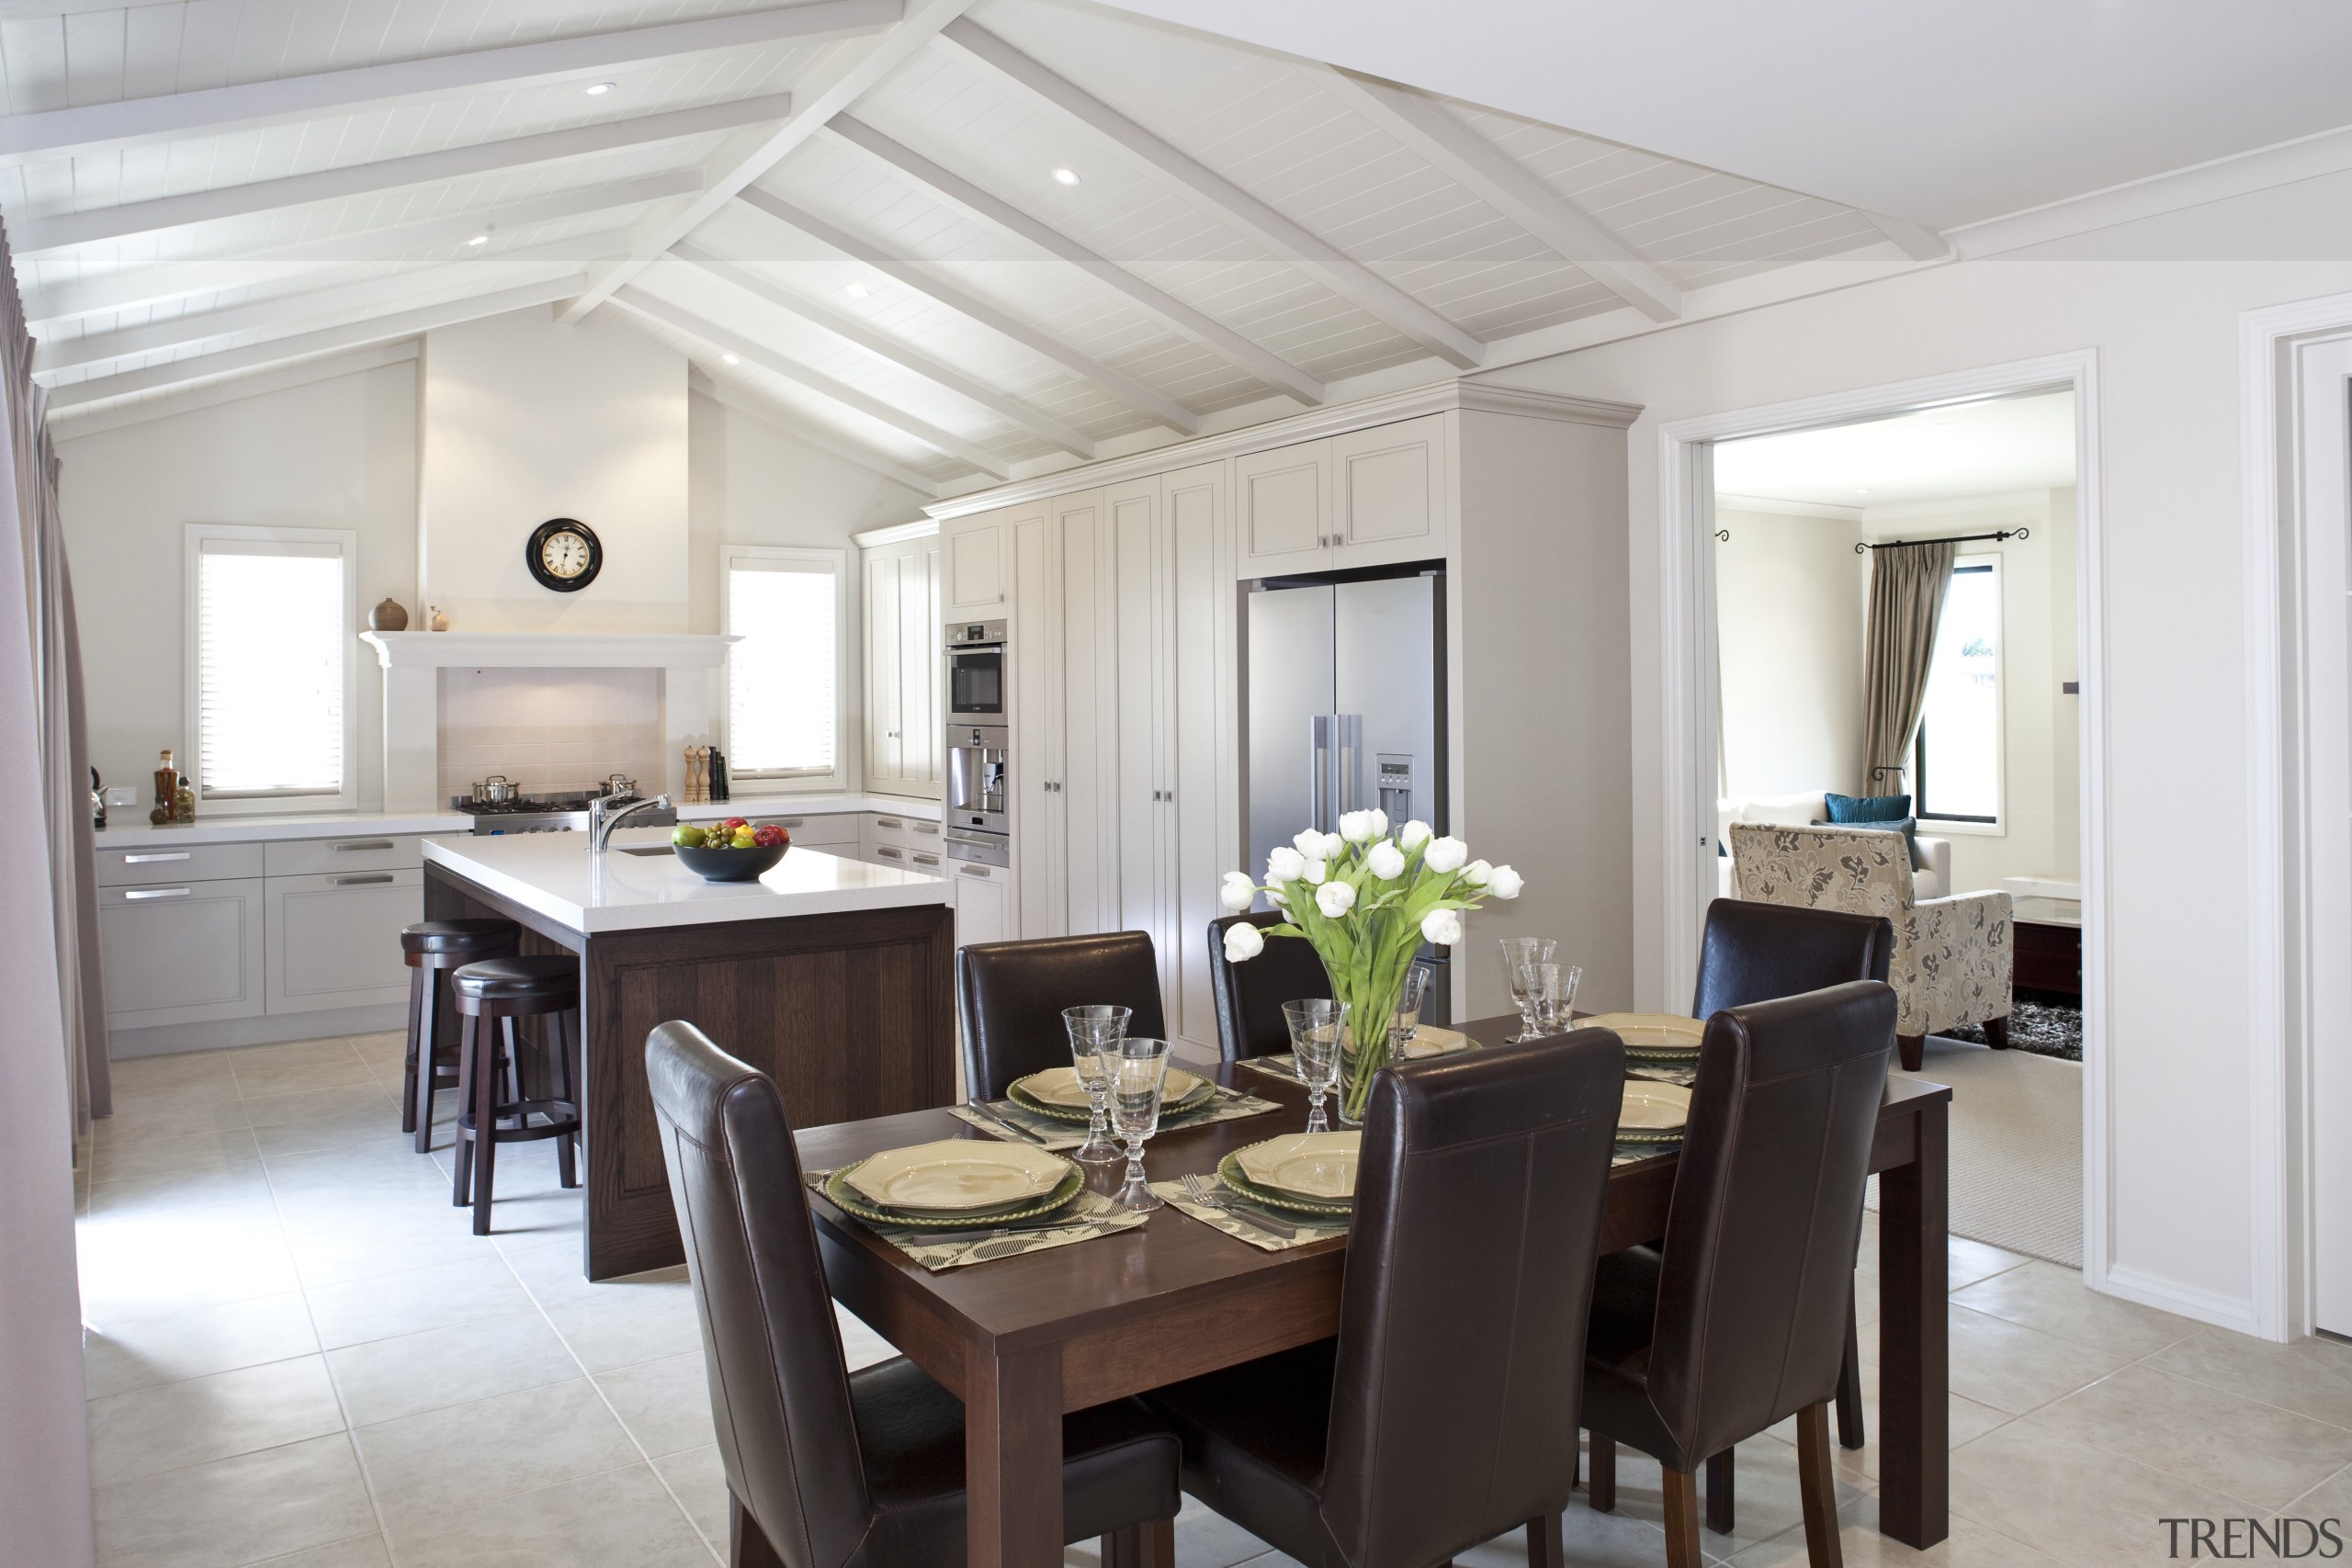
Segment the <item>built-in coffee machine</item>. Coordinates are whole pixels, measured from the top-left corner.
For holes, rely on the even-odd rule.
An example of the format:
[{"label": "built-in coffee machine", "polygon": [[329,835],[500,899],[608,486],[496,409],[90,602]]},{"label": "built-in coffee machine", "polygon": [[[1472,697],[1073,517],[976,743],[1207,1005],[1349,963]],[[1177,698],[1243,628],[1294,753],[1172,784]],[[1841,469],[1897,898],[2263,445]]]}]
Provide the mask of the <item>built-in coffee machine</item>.
[{"label": "built-in coffee machine", "polygon": [[946,770],[944,821],[947,827],[1003,834],[1009,830],[1007,808],[1009,728],[999,724],[952,726],[946,735]]}]

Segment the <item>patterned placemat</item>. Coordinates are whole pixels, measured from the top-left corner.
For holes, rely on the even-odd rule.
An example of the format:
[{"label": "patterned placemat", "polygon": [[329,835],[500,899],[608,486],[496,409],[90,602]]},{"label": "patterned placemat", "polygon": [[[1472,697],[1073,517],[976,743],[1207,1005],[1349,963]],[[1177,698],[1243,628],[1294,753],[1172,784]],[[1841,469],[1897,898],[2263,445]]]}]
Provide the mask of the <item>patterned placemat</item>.
[{"label": "patterned placemat", "polygon": [[[1085,1190],[1068,1210],[1048,1219],[993,1227],[978,1225],[965,1232],[881,1224],[844,1215],[892,1245],[928,1271],[935,1272],[1055,1248],[1130,1229],[1146,1223],[1149,1214],[1126,1210],[1101,1193]],[[805,1171],[807,1186],[820,1194],[830,1171]]]},{"label": "patterned placemat", "polygon": [[[952,1114],[1003,1141],[1026,1142],[1052,1152],[1062,1152],[1080,1146],[1087,1137],[1087,1123],[1055,1119],[1031,1111],[1009,1100],[999,1100],[980,1106],[960,1105],[948,1108]],[[1282,1109],[1279,1103],[1221,1087],[1206,1104],[1177,1115],[1163,1116],[1159,1127],[1162,1133],[1258,1115]]]},{"label": "patterned placemat", "polygon": [[1222,1179],[1212,1175],[1204,1179],[1218,1201],[1211,1204],[1195,1198],[1182,1180],[1154,1181],[1151,1190],[1187,1215],[1262,1250],[1280,1251],[1347,1235],[1349,1222],[1343,1218],[1323,1221],[1304,1215],[1278,1214],[1234,1195]]},{"label": "patterned placemat", "polygon": [[1620,1140],[1614,1144],[1611,1161],[1612,1167],[1634,1163],[1665,1155],[1679,1155],[1682,1145],[1679,1139],[1664,1142],[1645,1142],[1635,1143]]}]

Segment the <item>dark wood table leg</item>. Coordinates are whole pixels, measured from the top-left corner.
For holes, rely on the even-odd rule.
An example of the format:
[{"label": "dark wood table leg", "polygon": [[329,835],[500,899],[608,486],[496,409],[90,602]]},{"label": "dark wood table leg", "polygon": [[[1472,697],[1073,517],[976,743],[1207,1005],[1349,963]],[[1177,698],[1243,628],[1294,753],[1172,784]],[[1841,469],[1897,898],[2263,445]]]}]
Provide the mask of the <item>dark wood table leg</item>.
[{"label": "dark wood table leg", "polygon": [[1921,1104],[1917,1111],[1917,1158],[1880,1173],[1880,1353],[1881,1531],[1921,1551],[1947,1538],[1949,1482],[1948,1247],[1948,1104],[1939,1099]]},{"label": "dark wood table leg", "polygon": [[1057,1568],[1063,1562],[1062,1392],[1058,1346],[993,1357],[976,1348],[967,1372],[966,1416],[967,1514],[967,1562],[971,1568]]}]

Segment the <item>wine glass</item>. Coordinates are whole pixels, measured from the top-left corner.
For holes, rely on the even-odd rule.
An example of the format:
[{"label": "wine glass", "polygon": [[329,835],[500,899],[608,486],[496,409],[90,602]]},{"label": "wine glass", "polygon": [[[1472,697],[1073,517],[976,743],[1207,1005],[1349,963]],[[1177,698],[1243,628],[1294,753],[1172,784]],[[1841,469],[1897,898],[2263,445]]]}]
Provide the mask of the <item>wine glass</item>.
[{"label": "wine glass", "polygon": [[1108,1134],[1106,1105],[1113,1083],[1106,1052],[1126,1034],[1133,1010],[1125,1006],[1092,1004],[1066,1008],[1062,1014],[1069,1039],[1076,1077],[1089,1097],[1091,1118],[1088,1138],[1072,1155],[1073,1159],[1089,1164],[1112,1164],[1121,1157],[1120,1151]]},{"label": "wine glass", "polygon": [[1164,1206],[1163,1200],[1150,1190],[1142,1164],[1143,1144],[1157,1131],[1170,1045],[1166,1040],[1127,1036],[1103,1048],[1102,1056],[1110,1067],[1110,1113],[1113,1128],[1126,1144],[1125,1183],[1112,1200],[1130,1211],[1151,1211]]},{"label": "wine glass", "polygon": [[1390,1031],[1390,1061],[1403,1061],[1406,1057],[1406,1046],[1416,1032],[1430,984],[1431,970],[1426,965],[1415,963],[1407,970]]},{"label": "wine glass", "polygon": [[1566,1032],[1571,1025],[1575,996],[1581,978],[1580,966],[1547,962],[1535,966],[1532,990],[1537,1032],[1547,1036]]},{"label": "wine glass", "polygon": [[1341,1039],[1349,1010],[1348,1004],[1328,999],[1303,999],[1284,1003],[1283,1008],[1300,1077],[1310,1093],[1310,1112],[1306,1131],[1311,1134],[1329,1131],[1323,1100],[1333,1091],[1340,1068]]},{"label": "wine glass", "polygon": [[1514,937],[1500,939],[1510,997],[1522,1020],[1519,1034],[1508,1038],[1510,1043],[1536,1038],[1540,1032],[1531,992],[1536,965],[1553,961],[1555,943],[1553,940],[1532,937]]}]

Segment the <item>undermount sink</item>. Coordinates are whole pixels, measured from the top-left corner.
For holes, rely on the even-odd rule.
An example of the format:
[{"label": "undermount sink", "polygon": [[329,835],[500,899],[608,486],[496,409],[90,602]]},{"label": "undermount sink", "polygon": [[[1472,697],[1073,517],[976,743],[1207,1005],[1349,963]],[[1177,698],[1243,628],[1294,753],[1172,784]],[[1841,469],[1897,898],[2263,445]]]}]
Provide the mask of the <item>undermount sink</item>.
[{"label": "undermount sink", "polygon": [[667,844],[648,846],[616,846],[616,852],[638,856],[662,856],[674,854],[674,847]]}]

